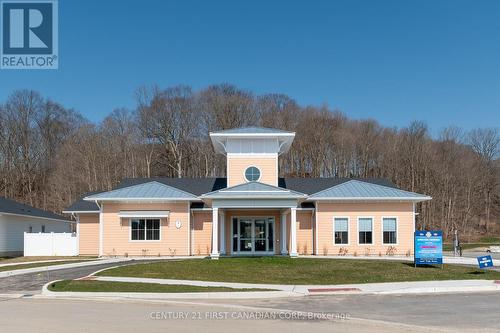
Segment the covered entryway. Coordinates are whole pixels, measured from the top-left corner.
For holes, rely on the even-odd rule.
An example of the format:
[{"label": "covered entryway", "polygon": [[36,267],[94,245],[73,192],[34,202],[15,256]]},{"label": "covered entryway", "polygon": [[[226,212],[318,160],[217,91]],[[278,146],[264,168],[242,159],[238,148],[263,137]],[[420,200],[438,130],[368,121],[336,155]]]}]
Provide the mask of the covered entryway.
[{"label": "covered entryway", "polygon": [[[225,249],[225,226],[226,211],[230,211],[231,223],[231,254],[238,255],[244,255],[275,254],[276,250],[275,236],[276,232],[276,219],[280,219],[281,254],[288,254],[293,257],[297,256],[296,231],[296,210],[301,200],[305,198],[305,194],[270,185],[257,182],[250,182],[208,193],[201,196],[207,205],[212,207],[212,245],[211,258],[218,258],[220,254],[226,254]],[[290,213],[290,250],[287,252],[285,217],[288,212]],[[272,218],[272,214],[247,214],[235,215],[232,211],[274,211],[279,213]],[[233,221],[233,217],[238,218]]]},{"label": "covered entryway", "polygon": [[231,255],[274,255],[275,231],[275,217],[232,217],[231,232],[232,237],[231,244]]}]

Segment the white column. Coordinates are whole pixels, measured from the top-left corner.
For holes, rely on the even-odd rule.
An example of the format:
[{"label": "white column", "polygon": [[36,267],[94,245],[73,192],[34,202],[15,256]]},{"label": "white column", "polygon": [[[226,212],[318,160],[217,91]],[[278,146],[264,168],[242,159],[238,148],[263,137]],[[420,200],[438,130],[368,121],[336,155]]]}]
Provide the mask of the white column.
[{"label": "white column", "polygon": [[225,234],[225,214],[223,210],[222,209],[220,216],[220,254],[226,255]]},{"label": "white column", "polygon": [[[103,223],[104,223],[103,216],[103,203],[101,203],[100,206],[98,204],[100,210],[99,217],[99,257],[103,256],[103,232],[104,228]],[[96,203],[97,205],[97,200]]]},{"label": "white column", "polygon": [[219,208],[215,207],[212,210],[212,250],[211,255],[210,255],[212,259],[218,259],[219,257],[218,244],[218,209]]},{"label": "white column", "polygon": [[291,232],[290,257],[296,257],[298,256],[297,249],[297,233],[296,208],[294,207],[292,208],[291,209],[291,229],[290,227]]},{"label": "white column", "polygon": [[280,224],[281,230],[281,253],[282,255],[286,255],[288,253],[287,248],[287,241],[286,222],[286,214],[285,212],[281,212],[281,220]]}]

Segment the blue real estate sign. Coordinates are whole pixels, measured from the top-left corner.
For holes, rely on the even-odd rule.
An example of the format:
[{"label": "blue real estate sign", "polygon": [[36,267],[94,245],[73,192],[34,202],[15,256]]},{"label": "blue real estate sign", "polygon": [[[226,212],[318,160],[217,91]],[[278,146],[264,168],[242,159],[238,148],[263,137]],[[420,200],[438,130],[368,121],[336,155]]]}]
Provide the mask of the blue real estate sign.
[{"label": "blue real estate sign", "polygon": [[493,261],[491,255],[485,255],[487,256],[483,256],[477,257],[479,268],[488,268],[493,266]]},{"label": "blue real estate sign", "polygon": [[414,252],[414,259],[415,265],[443,264],[442,247],[442,231],[415,231],[414,238],[415,251]]}]

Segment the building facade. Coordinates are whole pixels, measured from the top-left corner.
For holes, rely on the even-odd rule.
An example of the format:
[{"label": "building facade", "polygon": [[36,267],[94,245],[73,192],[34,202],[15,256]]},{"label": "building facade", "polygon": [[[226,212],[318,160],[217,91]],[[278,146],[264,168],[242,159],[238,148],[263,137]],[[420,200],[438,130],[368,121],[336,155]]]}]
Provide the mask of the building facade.
[{"label": "building facade", "polygon": [[110,191],[86,195],[65,210],[76,218],[80,244],[80,254],[107,256],[163,256],[210,255],[213,259],[220,256],[275,255],[287,255],[293,257],[303,255],[413,255],[413,233],[415,229],[415,204],[432,198],[425,195],[405,191],[382,179],[294,178],[279,178],[278,157],[289,149],[296,133],[266,128],[240,128],[210,133],[215,152],[227,156],[227,178],[166,178],[126,179],[116,188]]},{"label": "building facade", "polygon": [[69,233],[73,231],[74,222],[65,217],[11,200],[0,197],[0,256],[18,256],[23,255],[24,245],[24,233],[57,233],[64,232]]}]

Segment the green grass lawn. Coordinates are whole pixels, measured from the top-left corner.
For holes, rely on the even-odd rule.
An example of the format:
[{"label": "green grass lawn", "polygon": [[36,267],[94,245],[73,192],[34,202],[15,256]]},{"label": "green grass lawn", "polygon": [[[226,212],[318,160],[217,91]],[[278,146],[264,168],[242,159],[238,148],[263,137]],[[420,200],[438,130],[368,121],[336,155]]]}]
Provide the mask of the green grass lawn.
[{"label": "green grass lawn", "polygon": [[15,270],[31,268],[58,265],[88,261],[89,260],[73,260],[69,261],[48,262],[33,263],[29,264],[23,264],[21,263],[18,265],[0,266],[0,272],[4,271],[8,271]]},{"label": "green grass lawn", "polygon": [[409,281],[442,280],[484,279],[500,279],[500,272],[492,271],[480,271],[473,267],[453,265],[445,265],[443,269],[439,266],[414,267],[412,262],[381,260],[322,259],[307,258],[265,257],[257,258],[222,258],[218,260],[202,259],[183,260],[131,265],[125,266],[103,271],[97,274],[101,276],[136,277],[231,282],[279,284],[341,284]]},{"label": "green grass lawn", "polygon": [[114,282],[85,280],[64,280],[53,283],[48,286],[48,290],[62,292],[66,291],[81,292],[143,292],[166,293],[204,292],[238,292],[263,291],[271,291],[268,289],[239,289],[223,287],[209,287],[180,285],[169,285],[146,283]]}]

